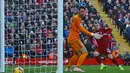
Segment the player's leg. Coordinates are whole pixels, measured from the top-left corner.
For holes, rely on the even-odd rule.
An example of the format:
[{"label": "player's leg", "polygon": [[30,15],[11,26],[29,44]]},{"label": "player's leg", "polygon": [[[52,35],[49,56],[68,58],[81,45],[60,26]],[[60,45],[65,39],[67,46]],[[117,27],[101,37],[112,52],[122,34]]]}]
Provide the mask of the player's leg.
[{"label": "player's leg", "polygon": [[100,54],[98,50],[98,49],[94,52],[94,56],[95,58],[99,64],[102,63],[102,62],[99,56],[100,56]]},{"label": "player's leg", "polygon": [[69,62],[67,67],[66,67],[65,71],[70,72],[72,71],[70,68],[73,64],[78,58],[78,55],[76,54],[74,54],[71,58]]},{"label": "player's leg", "polygon": [[80,69],[80,67],[88,54],[88,53],[85,47],[81,41],[79,40],[77,40],[76,43],[77,47],[78,45],[79,50],[75,50],[78,52],[76,52],[78,56],[79,56],[78,61],[75,68],[74,67],[74,71],[81,72],[86,72],[84,70]]},{"label": "player's leg", "polygon": [[82,53],[79,57],[76,67],[75,66],[74,71],[84,72],[86,72],[81,69],[80,68],[80,67],[86,58],[86,57],[88,54],[87,50],[85,49],[87,48],[81,48],[80,51]]},{"label": "player's leg", "polygon": [[102,50],[98,49],[96,49],[96,51],[94,53],[95,58],[98,63],[101,64],[100,69],[101,70],[105,69],[106,67],[103,63],[100,57],[100,54],[102,54]]},{"label": "player's leg", "polygon": [[83,48],[81,48],[80,51],[82,54],[80,55],[76,66],[79,67],[80,67],[80,66],[83,62],[88,54],[88,53],[85,47]]},{"label": "player's leg", "polygon": [[72,43],[69,43],[69,45],[73,50],[75,53],[71,58],[66,69],[64,70],[67,71],[71,71],[70,67],[74,64],[73,63],[77,60],[80,55],[81,55],[79,51],[79,47],[76,43],[76,41]]},{"label": "player's leg", "polygon": [[110,49],[108,47],[105,52],[106,55],[107,53],[108,58],[110,58],[113,63],[117,65],[120,69],[120,70],[124,70],[124,69],[121,65],[120,66],[116,60],[117,59],[113,57],[111,53],[112,53]]},{"label": "player's leg", "polygon": [[121,65],[120,66],[116,60],[117,59],[113,57],[112,54],[108,54],[108,58],[110,58],[113,63],[117,65],[120,69],[120,70],[124,70],[124,69]]}]

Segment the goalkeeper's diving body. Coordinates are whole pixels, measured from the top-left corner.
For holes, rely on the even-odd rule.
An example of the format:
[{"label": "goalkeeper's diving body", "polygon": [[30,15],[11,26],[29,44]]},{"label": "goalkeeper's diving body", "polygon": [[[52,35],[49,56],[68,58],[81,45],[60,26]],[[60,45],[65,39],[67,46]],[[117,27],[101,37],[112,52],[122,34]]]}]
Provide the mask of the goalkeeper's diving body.
[{"label": "goalkeeper's diving body", "polygon": [[66,67],[65,71],[71,71],[70,67],[71,67],[76,60],[77,60],[77,63],[75,69],[74,67],[74,71],[79,72],[86,72],[80,68],[81,65],[88,54],[88,52],[83,44],[80,39],[80,35],[79,37],[80,32],[82,32],[86,34],[91,37],[92,36],[96,38],[97,39],[99,39],[103,36],[97,33],[94,33],[90,32],[83,27],[81,23],[82,19],[85,15],[84,13],[85,9],[86,8],[82,6],[80,7],[79,8],[79,13],[72,17],[72,21],[70,25],[69,33],[68,38],[68,43],[71,48],[72,48],[75,54],[72,56],[69,62],[67,67]]}]

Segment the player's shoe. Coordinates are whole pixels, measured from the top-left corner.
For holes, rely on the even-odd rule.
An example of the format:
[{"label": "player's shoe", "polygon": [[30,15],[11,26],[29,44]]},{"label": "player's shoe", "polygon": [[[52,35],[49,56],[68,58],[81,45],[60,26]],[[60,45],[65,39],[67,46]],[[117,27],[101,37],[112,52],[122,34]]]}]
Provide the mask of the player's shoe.
[{"label": "player's shoe", "polygon": [[75,67],[74,70],[76,72],[85,72],[85,71],[78,67]]},{"label": "player's shoe", "polygon": [[101,64],[100,69],[101,70],[105,69],[107,67],[105,65]]},{"label": "player's shoe", "polygon": [[119,66],[120,70],[124,70],[125,69],[121,66]]},{"label": "player's shoe", "polygon": [[66,67],[65,71],[68,72],[72,72],[72,70],[70,68]]}]

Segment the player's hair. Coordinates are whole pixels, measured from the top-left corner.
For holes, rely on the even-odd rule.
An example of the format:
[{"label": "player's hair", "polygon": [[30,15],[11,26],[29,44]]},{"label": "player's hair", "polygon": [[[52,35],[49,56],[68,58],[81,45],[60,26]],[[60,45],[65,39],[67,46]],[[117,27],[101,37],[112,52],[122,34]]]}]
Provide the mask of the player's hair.
[{"label": "player's hair", "polygon": [[85,11],[85,7],[84,6],[80,6],[79,9],[80,11],[80,9],[84,9]]}]

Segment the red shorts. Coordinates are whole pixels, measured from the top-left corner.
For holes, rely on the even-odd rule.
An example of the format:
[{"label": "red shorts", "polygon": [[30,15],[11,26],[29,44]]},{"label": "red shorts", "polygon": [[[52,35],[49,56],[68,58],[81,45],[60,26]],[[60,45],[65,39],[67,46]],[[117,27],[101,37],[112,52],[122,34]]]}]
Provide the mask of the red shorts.
[{"label": "red shorts", "polygon": [[97,48],[96,51],[100,54],[105,54],[106,55],[111,54],[111,50],[109,48],[103,49],[105,48]]}]

